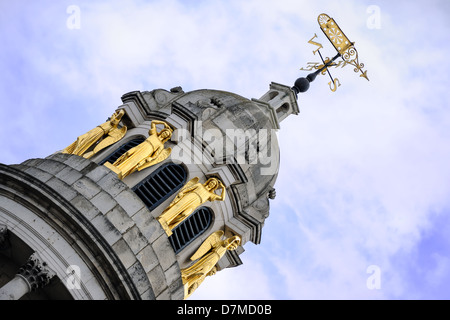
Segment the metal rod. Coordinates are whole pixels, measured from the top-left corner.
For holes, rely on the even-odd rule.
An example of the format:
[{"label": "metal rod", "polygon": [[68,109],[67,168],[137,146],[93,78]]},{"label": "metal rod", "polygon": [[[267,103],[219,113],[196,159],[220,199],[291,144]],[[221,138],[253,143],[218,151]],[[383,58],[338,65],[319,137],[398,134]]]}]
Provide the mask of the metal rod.
[{"label": "metal rod", "polygon": [[[319,55],[324,65],[324,68],[326,68],[326,70],[329,75],[332,82],[334,82],[334,80],[329,71],[328,66],[327,68],[328,63],[325,63],[325,62],[320,52],[320,50],[318,50]],[[323,69],[322,67],[321,69]]]}]

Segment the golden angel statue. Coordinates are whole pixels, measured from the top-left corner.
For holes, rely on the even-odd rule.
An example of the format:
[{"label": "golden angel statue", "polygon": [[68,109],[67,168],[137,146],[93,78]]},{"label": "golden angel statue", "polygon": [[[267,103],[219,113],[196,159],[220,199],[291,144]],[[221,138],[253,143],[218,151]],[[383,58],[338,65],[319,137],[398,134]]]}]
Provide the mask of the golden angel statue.
[{"label": "golden angel statue", "polygon": [[[139,171],[165,160],[170,155],[172,148],[164,148],[164,144],[171,138],[173,130],[167,123],[163,121],[153,120],[151,123],[151,128],[149,131],[149,137],[144,141],[135,147],[132,148],[120,156],[113,164],[106,162],[105,165],[106,166],[118,174],[119,179],[122,179],[129,175],[137,170]],[[158,132],[157,127],[156,127],[159,123],[165,127]]]},{"label": "golden angel statue", "polygon": [[[220,180],[216,178],[210,178],[203,184],[199,182],[199,178],[195,177],[186,183],[171,203],[162,213],[157,219],[165,230],[168,236],[172,235],[172,231],[175,227],[189,216],[199,206],[208,201],[224,201],[226,194],[226,188]],[[220,187],[222,190],[220,196],[214,192]]]},{"label": "golden angel statue", "polygon": [[[109,120],[77,138],[77,140],[63,150],[62,153],[71,154],[82,156],[85,158],[90,158],[96,153],[123,138],[127,130],[126,125],[119,129],[118,125],[125,112],[122,108],[113,114]],[[88,152],[85,152],[89,149],[95,145],[94,149]]]},{"label": "golden angel statue", "polygon": [[191,266],[181,270],[182,280],[184,287],[185,295],[185,299],[191,295],[194,292],[207,276],[213,275],[217,272],[216,264],[225,254],[227,250],[233,251],[241,244],[241,238],[238,236],[233,236],[224,240],[221,239],[224,234],[224,232],[220,230],[211,234],[202,244],[192,256],[190,259],[193,261],[198,260]]}]

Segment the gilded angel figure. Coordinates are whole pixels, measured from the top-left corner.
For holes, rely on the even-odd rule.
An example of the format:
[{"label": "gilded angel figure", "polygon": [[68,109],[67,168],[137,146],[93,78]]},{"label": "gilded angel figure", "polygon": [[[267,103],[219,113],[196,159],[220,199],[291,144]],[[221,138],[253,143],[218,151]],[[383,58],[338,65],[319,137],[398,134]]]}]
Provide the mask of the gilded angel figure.
[{"label": "gilded angel figure", "polygon": [[[179,192],[175,198],[157,219],[165,230],[168,236],[172,235],[172,230],[180,223],[184,220],[199,206],[208,201],[224,201],[226,194],[226,188],[220,180],[216,178],[210,178],[203,184],[199,182],[199,178],[195,177],[188,182]],[[222,190],[220,196],[214,192],[220,187]]]},{"label": "gilded angel figure", "polygon": [[[118,125],[125,112],[122,108],[114,113],[108,121],[98,126],[77,138],[77,140],[63,150],[62,153],[71,154],[82,156],[85,158],[90,158],[96,153],[123,138],[127,130],[126,125],[119,129]],[[89,149],[95,145],[94,149],[88,152],[85,152]]]},{"label": "gilded angel figure", "polygon": [[198,260],[191,266],[181,270],[182,280],[184,287],[185,295],[185,299],[193,293],[204,280],[207,276],[214,275],[217,271],[217,263],[225,254],[229,250],[231,251],[236,249],[241,243],[241,238],[238,236],[233,236],[224,240],[221,239],[224,234],[224,232],[220,230],[213,233],[208,237],[191,257],[191,261]]},{"label": "gilded angel figure", "polygon": [[[171,138],[173,130],[171,128],[167,123],[163,121],[153,120],[151,123],[151,128],[149,131],[149,137],[144,141],[135,147],[132,148],[120,156],[113,164],[106,162],[105,165],[106,166],[118,174],[119,179],[122,179],[134,172],[142,170],[160,162],[166,159],[170,155],[172,148],[164,148],[164,144]],[[158,132],[157,125],[160,124],[164,125],[164,128]]]}]

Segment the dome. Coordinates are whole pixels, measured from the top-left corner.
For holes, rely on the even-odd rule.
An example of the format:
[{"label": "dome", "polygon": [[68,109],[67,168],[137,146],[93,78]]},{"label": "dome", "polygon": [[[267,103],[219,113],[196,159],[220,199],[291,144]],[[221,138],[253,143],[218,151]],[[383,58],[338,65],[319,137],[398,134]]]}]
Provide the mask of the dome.
[{"label": "dome", "polygon": [[233,214],[252,230],[249,240],[259,244],[263,224],[269,213],[269,199],[274,197],[274,185],[278,174],[280,153],[276,133],[280,121],[292,113],[299,113],[295,95],[289,87],[272,83],[268,92],[261,99],[249,99],[233,93],[219,90],[205,89],[185,92],[179,87],[169,90],[159,89],[141,92],[137,91],[128,93],[122,97],[123,102],[136,104],[141,111],[140,118],[134,121],[126,115],[123,120],[129,128],[133,126],[133,122],[158,118],[162,120],[171,119],[174,127],[183,131],[184,139],[191,139],[202,151],[202,158],[210,161],[214,168],[227,167],[234,175],[228,191],[233,201]]},{"label": "dome", "polygon": [[[245,188],[239,187],[239,196],[244,200],[245,206],[250,205],[256,200],[262,197],[267,198],[267,194],[273,187],[278,172],[279,162],[279,148],[275,132],[276,126],[272,112],[268,106],[232,93],[215,90],[199,90],[188,93],[175,101],[183,105],[188,105],[198,118],[196,130],[193,135],[196,139],[201,138],[203,145],[208,146],[212,145],[216,162],[230,165],[239,166],[245,176],[246,183]],[[207,133],[216,130],[220,131],[223,138],[219,146],[214,145],[217,140],[211,142]],[[222,159],[218,158],[217,153],[222,146],[221,154]]]}]

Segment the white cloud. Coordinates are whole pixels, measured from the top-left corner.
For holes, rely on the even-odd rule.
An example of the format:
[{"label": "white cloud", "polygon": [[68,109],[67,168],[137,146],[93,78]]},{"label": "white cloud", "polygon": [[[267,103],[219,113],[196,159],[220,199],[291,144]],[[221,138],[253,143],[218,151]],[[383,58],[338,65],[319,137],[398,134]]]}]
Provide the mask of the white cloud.
[{"label": "white cloud", "polygon": [[432,254],[433,259],[436,264],[435,268],[425,271],[425,279],[427,283],[434,287],[441,285],[443,281],[447,278],[450,271],[450,258],[437,253]]},{"label": "white cloud", "polygon": [[[261,300],[268,300],[277,299],[271,286],[271,282],[273,275],[269,273],[267,268],[257,260],[255,261],[250,257],[245,260],[245,264],[237,267],[223,270],[211,277],[207,277],[201,285],[193,294],[189,299],[196,300],[244,300],[248,299]],[[244,252],[241,257],[249,256]]]}]

